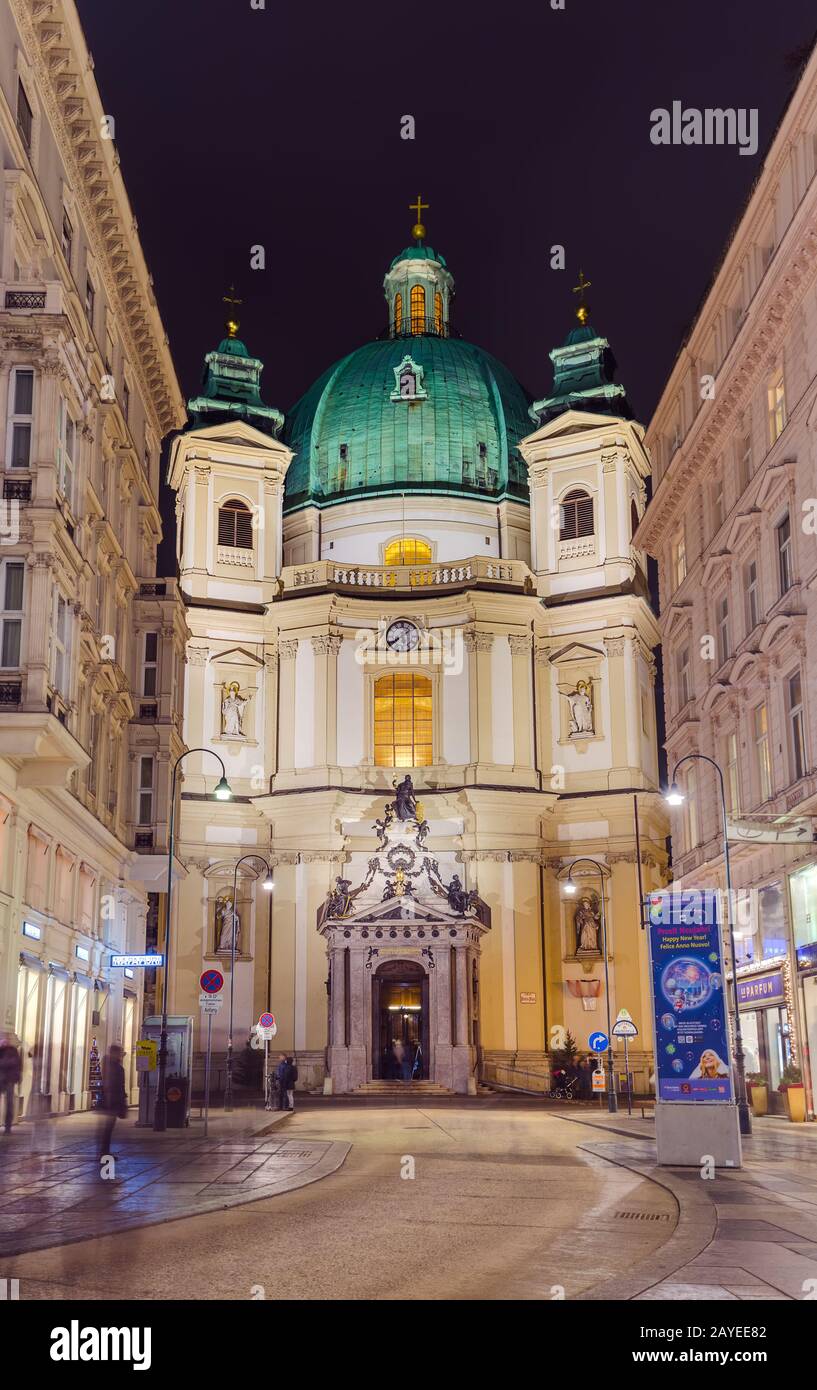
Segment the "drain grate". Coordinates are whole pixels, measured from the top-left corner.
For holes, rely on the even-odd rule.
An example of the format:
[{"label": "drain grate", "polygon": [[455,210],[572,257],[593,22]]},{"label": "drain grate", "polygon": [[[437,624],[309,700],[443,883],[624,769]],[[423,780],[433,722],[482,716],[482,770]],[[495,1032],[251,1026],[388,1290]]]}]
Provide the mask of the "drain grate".
[{"label": "drain grate", "polygon": [[659,1213],[647,1211],[640,1211],[618,1210],[613,1213],[615,1219],[641,1220],[644,1221],[669,1221],[671,1218],[669,1213]]}]

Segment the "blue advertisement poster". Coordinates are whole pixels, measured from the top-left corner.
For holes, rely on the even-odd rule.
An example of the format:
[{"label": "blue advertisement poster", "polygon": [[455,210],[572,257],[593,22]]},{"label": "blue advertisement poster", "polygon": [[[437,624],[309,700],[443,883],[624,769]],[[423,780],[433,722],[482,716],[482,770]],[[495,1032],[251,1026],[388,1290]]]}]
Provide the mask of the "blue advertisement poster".
[{"label": "blue advertisement poster", "polygon": [[732,1103],[733,1090],[716,892],[690,889],[682,892],[669,891],[652,894],[646,900],[650,947],[656,1047],[656,1077],[659,1101]]}]

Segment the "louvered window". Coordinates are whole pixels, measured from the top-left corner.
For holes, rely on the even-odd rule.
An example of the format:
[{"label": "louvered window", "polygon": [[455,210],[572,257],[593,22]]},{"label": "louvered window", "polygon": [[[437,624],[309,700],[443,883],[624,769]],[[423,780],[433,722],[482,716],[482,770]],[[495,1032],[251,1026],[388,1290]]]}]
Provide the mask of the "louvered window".
[{"label": "louvered window", "polygon": [[560,540],[570,540],[593,535],[594,531],[594,522],[593,501],[590,495],[580,490],[573,490],[567,494],[561,507],[561,519]]},{"label": "louvered window", "polygon": [[230,500],[218,509],[218,545],[247,549],[253,549],[252,513],[249,508],[240,500]]}]

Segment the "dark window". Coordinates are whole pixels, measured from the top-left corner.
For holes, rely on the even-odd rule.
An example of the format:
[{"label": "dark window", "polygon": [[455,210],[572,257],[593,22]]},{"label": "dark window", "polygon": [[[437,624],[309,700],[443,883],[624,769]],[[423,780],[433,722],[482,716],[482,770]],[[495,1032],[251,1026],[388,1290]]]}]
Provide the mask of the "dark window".
[{"label": "dark window", "polygon": [[634,498],[631,502],[631,538],[634,536],[639,524],[639,516],[637,507]]},{"label": "dark window", "polygon": [[218,509],[218,545],[249,549],[253,548],[252,514],[247,506],[239,500],[230,500]]},{"label": "dark window", "polygon": [[95,292],[95,288],[89,275],[86,279],[85,304],[86,314],[92,329],[94,326]]},{"label": "dark window", "polygon": [[594,534],[594,514],[592,497],[584,491],[574,490],[567,494],[560,509],[561,519],[560,540],[570,540]]},{"label": "dark window", "polygon": [[31,150],[33,119],[33,113],[24,88],[22,82],[18,80],[17,111],[17,126],[29,154]]},{"label": "dark window", "polygon": [[62,227],[62,248],[65,259],[70,269],[72,260],[73,228],[67,213],[63,210]]},{"label": "dark window", "polygon": [[793,581],[793,570],[792,535],[790,518],[788,512],[776,527],[776,534],[778,557],[778,570],[780,594],[784,594],[791,588]]}]

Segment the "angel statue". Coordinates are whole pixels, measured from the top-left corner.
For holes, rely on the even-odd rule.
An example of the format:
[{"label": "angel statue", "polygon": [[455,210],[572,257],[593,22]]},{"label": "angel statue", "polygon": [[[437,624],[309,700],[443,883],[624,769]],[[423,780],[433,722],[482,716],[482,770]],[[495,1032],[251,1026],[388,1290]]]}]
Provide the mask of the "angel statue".
[{"label": "angel statue", "polygon": [[569,736],[573,736],[594,733],[594,726],[592,696],[592,691],[590,683],[583,680],[579,680],[574,691],[568,693],[562,692],[568,701],[570,708],[570,719]]},{"label": "angel statue", "polygon": [[583,896],[577,906],[574,917],[574,923],[576,934],[577,952],[599,952],[600,918],[597,901],[587,896]]},{"label": "angel statue", "polygon": [[242,725],[243,721],[244,710],[249,701],[249,697],[241,698],[239,683],[234,681],[225,687],[225,694],[222,704],[222,733],[229,737],[244,737]]},{"label": "angel statue", "polygon": [[216,923],[218,931],[218,940],[217,951],[232,952],[235,940],[235,951],[239,952],[240,928],[240,916],[235,909],[232,898],[228,893],[216,900]]}]

